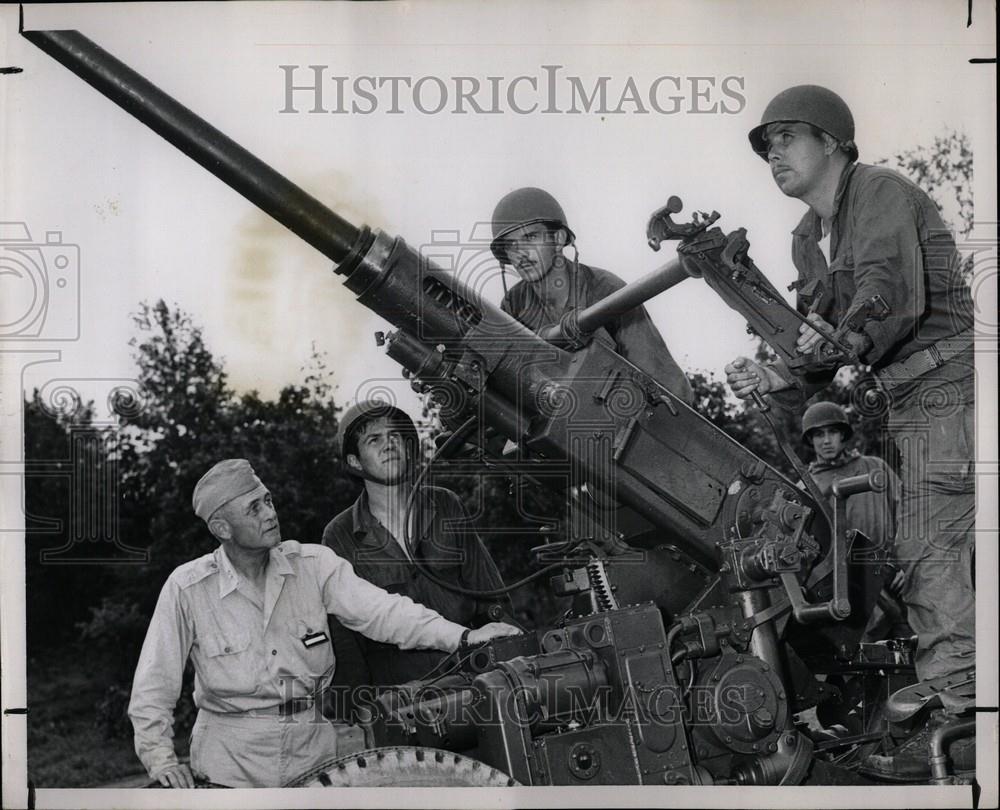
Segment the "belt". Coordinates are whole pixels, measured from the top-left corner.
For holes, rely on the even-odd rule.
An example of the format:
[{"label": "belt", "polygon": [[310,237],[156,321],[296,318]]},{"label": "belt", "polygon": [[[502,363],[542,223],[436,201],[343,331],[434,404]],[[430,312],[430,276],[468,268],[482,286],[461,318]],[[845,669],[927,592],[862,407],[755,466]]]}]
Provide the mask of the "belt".
[{"label": "belt", "polygon": [[310,695],[305,697],[293,698],[283,703],[268,707],[249,710],[246,714],[256,716],[278,716],[285,717],[293,715],[311,708],[315,705],[315,696]]},{"label": "belt", "polygon": [[881,369],[873,371],[876,379],[883,390],[888,391],[914,379],[940,366],[972,346],[973,330],[969,329],[956,335],[941,340],[927,348],[912,354],[902,360],[892,363]]}]

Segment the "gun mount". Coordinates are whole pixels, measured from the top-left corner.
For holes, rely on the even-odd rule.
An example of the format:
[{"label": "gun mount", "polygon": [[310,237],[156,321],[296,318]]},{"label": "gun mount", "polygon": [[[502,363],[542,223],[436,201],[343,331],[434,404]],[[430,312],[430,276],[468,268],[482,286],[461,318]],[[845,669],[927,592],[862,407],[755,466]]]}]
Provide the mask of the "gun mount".
[{"label": "gun mount", "polygon": [[[663,279],[663,290],[689,276],[702,278],[729,306],[747,318],[748,330],[762,337],[793,374],[805,377],[826,372],[846,364],[856,364],[861,362],[845,338],[848,331],[859,331],[866,320],[883,320],[889,313],[887,304],[878,295],[847,317],[837,329],[827,329],[809,324],[826,339],[804,356],[795,348],[801,325],[809,323],[806,316],[789,305],[749,256],[749,242],[743,227],[725,235],[718,227],[709,227],[721,217],[716,211],[709,215],[696,211],[690,224],[677,224],[671,217],[683,210],[683,202],[673,195],[666,205],[652,214],[647,226],[647,240],[653,251],[659,251],[662,241],[679,240],[678,259],[657,272]],[[815,282],[808,288],[799,290],[800,297],[815,313],[825,293],[821,284]],[[796,283],[788,289],[798,289]]]},{"label": "gun mount", "polygon": [[[850,553],[864,543],[842,524],[842,508],[831,525],[822,504],[598,341],[569,350],[546,342],[396,237],[350,224],[76,31],[30,31],[23,35],[328,257],[358,301],[395,326],[386,349],[417,385],[442,401],[441,417],[450,427],[476,420],[531,451],[524,468],[554,477],[575,497],[574,538],[590,538],[592,555],[581,567],[568,560],[555,583],[562,594],[579,596],[564,621],[463,655],[462,671],[388,692],[372,702],[362,721],[379,745],[396,746],[371,757],[372,763],[401,759],[406,745],[431,746],[438,763],[449,760],[440,749],[466,753],[524,784],[794,784],[835,771],[793,719],[795,713],[840,698],[821,678],[846,671],[843,657],[855,644],[878,591],[879,549],[858,566]],[[580,314],[576,325],[595,329],[610,310],[651,295],[655,285],[642,281],[611,303]],[[864,724],[858,730],[846,718],[858,705],[844,698],[842,712],[854,736],[823,745],[841,755],[883,733]],[[713,216],[686,226],[671,226],[699,256]],[[746,268],[746,254],[729,243],[718,247],[724,260]],[[843,486],[839,498],[880,486],[867,478]],[[336,768],[300,779],[332,784]],[[675,264],[667,281],[683,277]]]}]

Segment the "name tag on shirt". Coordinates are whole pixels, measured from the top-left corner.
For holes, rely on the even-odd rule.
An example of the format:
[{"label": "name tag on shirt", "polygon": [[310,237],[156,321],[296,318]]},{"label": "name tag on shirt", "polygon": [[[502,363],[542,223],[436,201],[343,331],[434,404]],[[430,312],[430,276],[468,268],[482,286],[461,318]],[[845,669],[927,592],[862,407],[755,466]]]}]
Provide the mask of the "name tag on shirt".
[{"label": "name tag on shirt", "polygon": [[301,638],[303,645],[307,648],[311,648],[324,643],[328,643],[329,638],[326,632],[319,631],[321,632],[308,633]]}]

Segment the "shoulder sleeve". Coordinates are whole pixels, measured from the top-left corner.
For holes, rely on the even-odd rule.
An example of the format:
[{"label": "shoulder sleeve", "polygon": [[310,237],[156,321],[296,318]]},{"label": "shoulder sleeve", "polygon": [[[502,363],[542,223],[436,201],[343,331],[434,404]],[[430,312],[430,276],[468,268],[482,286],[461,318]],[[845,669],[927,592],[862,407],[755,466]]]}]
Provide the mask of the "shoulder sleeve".
[{"label": "shoulder sleeve", "polygon": [[446,619],[436,612],[416,603],[408,597],[389,593],[357,575],[350,563],[324,546],[315,546],[315,562],[323,599],[327,612],[332,614],[346,627],[376,641],[395,644],[404,649],[435,649],[451,652],[458,648],[464,627]]},{"label": "shoulder sleeve", "polygon": [[177,764],[173,741],[174,708],[180,695],[184,667],[192,646],[193,630],[182,603],[183,597],[177,576],[171,575],[161,592],[142,647],[134,679],[128,711],[134,730],[134,742],[137,755],[151,777],[155,779],[164,771]]},{"label": "shoulder sleeve", "polygon": [[[627,360],[655,379],[670,392],[690,406],[694,400],[693,390],[686,376],[672,356],[663,339],[644,306],[638,306],[621,314],[605,327],[615,341],[618,353]],[[610,272],[591,267],[591,273],[594,280],[595,301],[624,286],[625,282]]]},{"label": "shoulder sleeve", "polygon": [[325,526],[322,536],[322,544],[328,547],[341,557],[349,560],[353,560],[354,545],[352,535],[351,509],[349,508],[334,518]]},{"label": "shoulder sleeve", "polygon": [[911,197],[912,192],[903,178],[887,173],[879,173],[872,177],[864,178],[852,199],[853,209],[852,247],[856,293],[846,317],[875,295],[880,295],[890,307],[890,315],[884,321],[869,321],[864,328],[874,345],[864,359],[874,364],[896,344],[906,338],[925,309],[925,288],[922,257],[917,220]]},{"label": "shoulder sleeve", "polygon": [[523,288],[523,282],[519,281],[511,288],[507,291],[500,304],[501,310],[506,313],[517,319],[521,315],[524,308],[524,302],[525,292]]},{"label": "shoulder sleeve", "polygon": [[[504,587],[503,579],[489,551],[475,529],[459,496],[451,490],[441,489],[441,500],[447,503],[448,514],[458,521],[461,528],[459,539],[463,555],[462,574],[463,583],[473,590],[482,591],[496,590]],[[476,598],[477,611],[477,622],[484,624],[490,621],[488,610],[493,604],[499,604],[504,612],[513,616],[513,604],[509,594]]]}]

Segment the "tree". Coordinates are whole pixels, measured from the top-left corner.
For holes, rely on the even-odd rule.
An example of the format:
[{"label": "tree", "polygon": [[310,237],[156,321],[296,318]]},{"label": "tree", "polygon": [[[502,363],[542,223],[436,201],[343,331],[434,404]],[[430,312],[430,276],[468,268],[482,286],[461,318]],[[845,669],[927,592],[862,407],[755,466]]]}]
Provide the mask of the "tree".
[{"label": "tree", "polygon": [[217,543],[191,509],[191,494],[199,478],[219,459],[246,457],[273,494],[285,538],[318,543],[325,523],[350,503],[358,492],[356,483],[342,468],[335,449],[338,407],[333,400],[332,375],[321,355],[314,353],[303,384],[284,387],[273,401],[263,399],[255,390],[238,396],[229,386],[224,369],[206,346],[201,329],[183,312],[160,301],[153,305],[142,304],[134,319],[140,335],[132,341],[143,405],[124,419],[120,456],[124,474],[127,504],[124,521],[132,537],[144,538],[150,557],[149,564],[133,571],[125,588],[148,613],[169,571],[183,562],[215,549]]},{"label": "tree", "polygon": [[931,145],[902,150],[887,158],[876,161],[876,165],[888,165],[896,168],[911,179],[932,198],[942,212],[945,222],[959,236],[968,237],[972,230],[974,219],[972,182],[973,176],[973,155],[968,137],[964,132],[948,131],[935,137]]},{"label": "tree", "polygon": [[[958,238],[969,238],[974,225],[973,176],[973,154],[968,137],[965,133],[952,130],[935,137],[932,144],[899,151],[890,158],[876,161],[877,165],[890,165],[906,175],[928,194],[938,207],[946,224]],[[962,261],[961,272],[968,281],[971,275],[976,256],[968,250]]]},{"label": "tree", "polygon": [[[25,479],[25,524],[27,645],[30,656],[70,639],[75,632],[74,622],[99,600],[107,587],[109,573],[104,566],[87,564],[84,560],[94,544],[75,543],[72,507],[72,487],[80,482],[73,477],[85,470],[97,477],[108,462],[106,448],[93,428],[93,407],[62,391],[51,401],[44,399],[36,388],[31,398],[24,401]],[[72,549],[73,564],[66,564],[56,552],[66,548]],[[81,436],[99,440],[78,441]]]}]

